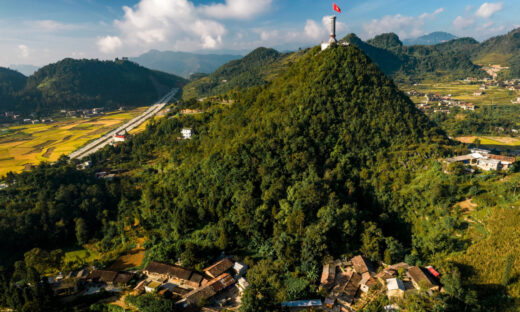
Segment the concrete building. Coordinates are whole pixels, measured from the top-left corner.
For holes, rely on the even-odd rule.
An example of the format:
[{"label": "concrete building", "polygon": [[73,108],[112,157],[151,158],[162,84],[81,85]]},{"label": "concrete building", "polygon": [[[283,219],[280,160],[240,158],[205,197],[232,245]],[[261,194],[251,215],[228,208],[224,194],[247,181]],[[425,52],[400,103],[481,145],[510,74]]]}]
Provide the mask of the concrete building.
[{"label": "concrete building", "polygon": [[183,139],[191,139],[192,135],[192,129],[190,128],[185,128],[183,129],[182,129],[181,133],[183,137]]},{"label": "concrete building", "polygon": [[387,296],[390,298],[401,298],[403,297],[406,290],[404,284],[400,279],[396,278],[386,279],[387,289]]}]

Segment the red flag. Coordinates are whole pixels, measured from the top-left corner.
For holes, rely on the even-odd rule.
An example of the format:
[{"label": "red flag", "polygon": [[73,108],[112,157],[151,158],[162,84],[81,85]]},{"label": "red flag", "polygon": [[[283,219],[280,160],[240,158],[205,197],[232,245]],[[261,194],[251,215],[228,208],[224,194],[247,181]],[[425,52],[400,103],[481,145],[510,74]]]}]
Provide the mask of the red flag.
[{"label": "red flag", "polygon": [[333,10],[339,12],[337,13],[341,13],[341,9],[334,3],[333,4]]}]

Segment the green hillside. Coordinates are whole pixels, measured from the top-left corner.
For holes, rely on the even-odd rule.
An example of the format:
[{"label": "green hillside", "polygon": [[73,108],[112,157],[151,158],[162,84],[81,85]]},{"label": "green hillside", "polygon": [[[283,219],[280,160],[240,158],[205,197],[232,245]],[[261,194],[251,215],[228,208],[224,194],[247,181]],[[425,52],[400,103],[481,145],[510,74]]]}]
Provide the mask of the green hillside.
[{"label": "green hillside", "polygon": [[14,109],[14,100],[16,93],[23,89],[26,83],[27,77],[20,73],[16,71],[6,68],[0,67],[0,112]]},{"label": "green hillside", "polygon": [[0,111],[4,106],[17,111],[26,113],[33,112],[50,112],[62,109],[75,109],[101,107],[113,109],[123,106],[127,107],[148,105],[154,102],[174,87],[181,88],[187,82],[183,78],[142,67],[135,63],[123,60],[114,61],[84,60],[65,59],[59,62],[44,67],[22,82],[22,78],[18,79],[17,88],[9,100],[0,104]]},{"label": "green hillside", "polygon": [[509,71],[506,74],[504,78],[516,78],[520,77],[520,28],[518,28],[505,35],[494,37],[483,42],[478,48],[473,51],[472,56],[475,63],[483,65],[490,65],[499,64],[499,65],[511,67]]},{"label": "green hillside", "polygon": [[[408,182],[414,171],[422,168],[428,158],[441,156],[447,139],[379,69],[374,63],[355,47],[334,46],[324,52],[314,47],[267,85],[248,89],[235,95],[233,105],[198,118],[188,116],[163,120],[149,129],[127,147],[117,147],[113,152],[97,155],[95,161],[106,159],[138,167],[138,161],[156,160],[156,155],[163,155],[154,167],[162,169],[142,180],[142,192],[127,194],[131,198],[136,198],[140,204],[127,202],[124,207],[136,207],[124,211],[120,218],[131,223],[135,215],[152,236],[151,257],[165,262],[180,257],[185,265],[198,266],[209,264],[213,256],[223,251],[233,254],[248,255],[253,263],[258,263],[257,271],[267,267],[277,281],[247,276],[254,281],[244,297],[244,311],[274,311],[281,301],[316,295],[313,289],[324,257],[356,254],[361,249],[369,251],[374,259],[381,259],[387,248],[397,262],[404,259],[404,246],[411,247],[406,201],[399,202],[397,190]],[[373,230],[381,235],[378,248],[370,249],[361,238],[363,233]],[[199,133],[188,143],[174,139],[183,127],[191,127]],[[296,293],[291,288],[294,283],[300,285]],[[267,299],[258,301],[260,295]]]},{"label": "green hillside", "polygon": [[190,83],[184,88],[184,98],[201,97],[225,93],[231,90],[263,85],[270,81],[280,71],[292,62],[292,60],[301,53],[291,54],[283,54],[273,49],[262,48],[258,48],[253,51],[241,59],[233,61],[221,66],[214,72],[208,76]]},{"label": "green hillside", "polygon": [[[151,104],[173,87],[182,87],[185,80],[179,77],[161,72],[150,70],[128,61],[109,61],[65,59],[57,63],[46,66],[40,69],[33,75],[28,78],[26,86],[22,96],[35,96],[40,110],[104,107],[115,108],[121,106],[135,106]],[[23,100],[25,105],[35,104]]]},{"label": "green hillside", "polygon": [[399,82],[416,82],[424,80],[454,80],[469,77],[483,77],[487,74],[478,68],[480,67],[471,62],[470,56],[466,53],[469,49],[467,46],[472,44],[466,39],[458,39],[445,43],[429,46],[422,45],[404,46],[396,34],[391,33],[380,35],[366,42],[364,42],[352,33],[341,40],[355,45],[364,51],[383,71],[383,72]]}]

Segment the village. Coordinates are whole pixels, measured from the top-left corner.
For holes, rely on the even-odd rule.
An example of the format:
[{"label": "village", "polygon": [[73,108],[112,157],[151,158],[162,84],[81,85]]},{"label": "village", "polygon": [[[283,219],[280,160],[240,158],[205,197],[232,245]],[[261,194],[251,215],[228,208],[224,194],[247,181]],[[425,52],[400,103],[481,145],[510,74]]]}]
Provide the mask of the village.
[{"label": "village", "polygon": [[[474,111],[480,107],[473,103],[463,100],[457,99],[461,95],[455,96],[452,94],[443,94],[432,92],[423,92],[413,89],[406,92],[408,96],[415,98],[417,107],[426,114],[439,113],[449,114],[453,112],[455,108],[466,111]],[[476,98],[484,97],[491,88],[498,90],[508,91],[517,93],[520,89],[520,80],[515,79],[503,81],[498,81],[487,78],[480,80],[470,77],[458,82],[464,86],[473,87],[471,93],[464,96]],[[515,96],[511,101],[510,99],[511,104],[520,104],[520,96]],[[485,104],[499,104],[493,102],[493,98],[491,98],[490,103]],[[509,98],[508,102],[503,104],[509,104]]]},{"label": "village", "polygon": [[324,264],[320,282],[320,291],[326,295],[324,299],[302,300],[282,303],[282,307],[290,311],[310,311],[308,310],[339,312],[352,312],[361,310],[375,298],[384,294],[392,303],[385,307],[385,311],[399,311],[399,300],[405,297],[407,293],[423,292],[428,295],[432,295],[436,292],[442,291],[440,280],[440,274],[431,266],[425,267],[413,266],[403,262],[392,265],[382,263],[378,272],[376,264],[361,255],[357,255],[349,260],[335,260]]},{"label": "village", "polygon": [[[218,261],[200,272],[182,267],[181,263],[171,264],[154,261],[149,262],[142,270],[120,271],[92,268],[63,273],[46,278],[54,294],[64,302],[68,302],[83,296],[89,296],[107,292],[122,298],[127,295],[138,296],[151,293],[174,302],[178,308],[203,307],[203,311],[237,310],[240,306],[242,293],[250,286],[246,278],[248,266],[235,260],[233,256],[222,256]],[[403,262],[392,265],[382,263],[378,265],[362,255],[358,255],[350,259],[328,261],[323,266],[320,282],[319,291],[324,297],[316,299],[283,302],[280,307],[285,311],[319,311],[350,312],[359,311],[378,296],[385,295],[391,304],[385,307],[385,311],[399,311],[399,300],[405,297],[407,293],[415,293],[420,292],[430,296],[442,290],[439,273],[431,266],[423,267],[413,266]]]},{"label": "village", "polygon": [[63,273],[47,278],[47,281],[55,295],[59,297],[64,302],[69,302],[84,296],[93,296],[97,294],[108,293],[122,297],[128,295],[138,296],[148,293],[153,293],[166,299],[173,300],[178,307],[182,309],[192,306],[207,306],[206,311],[218,311],[223,307],[231,308],[239,306],[241,295],[249,284],[245,277],[247,266],[240,262],[234,261],[232,257],[223,257],[212,265],[199,272],[182,267],[180,263],[170,264],[154,261],[149,262],[143,270],[120,271],[92,268]]}]

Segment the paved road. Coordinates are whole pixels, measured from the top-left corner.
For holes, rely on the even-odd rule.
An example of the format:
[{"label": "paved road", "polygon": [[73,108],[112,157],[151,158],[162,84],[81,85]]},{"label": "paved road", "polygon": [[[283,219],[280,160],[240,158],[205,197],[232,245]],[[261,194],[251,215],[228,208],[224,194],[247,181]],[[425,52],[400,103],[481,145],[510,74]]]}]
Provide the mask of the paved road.
[{"label": "paved road", "polygon": [[141,115],[129,121],[123,125],[105,135],[98,139],[84,146],[70,154],[69,157],[71,159],[80,159],[98,151],[103,148],[111,142],[112,142],[114,135],[121,133],[128,132],[133,129],[137,127],[146,121],[154,116],[165,107],[170,100],[178,93],[179,89],[175,88],[172,90],[162,98],[155,104],[149,108]]}]

